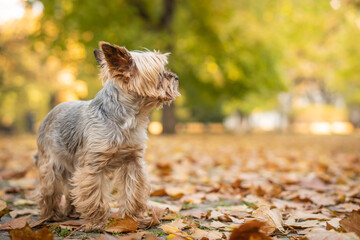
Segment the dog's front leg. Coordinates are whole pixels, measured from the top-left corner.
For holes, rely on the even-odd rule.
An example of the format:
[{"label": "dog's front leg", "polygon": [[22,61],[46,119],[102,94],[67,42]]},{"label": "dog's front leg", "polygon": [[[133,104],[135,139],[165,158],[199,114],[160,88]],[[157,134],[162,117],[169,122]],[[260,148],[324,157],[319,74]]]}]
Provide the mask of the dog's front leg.
[{"label": "dog's front leg", "polygon": [[[105,173],[102,163],[107,160],[100,160],[98,165],[95,161],[86,161],[85,166],[77,169],[74,174],[72,180],[73,187],[71,190],[71,196],[72,200],[77,212],[81,213],[81,217],[93,224],[91,228],[94,229],[101,229],[106,226],[107,222],[107,218],[110,212],[109,200],[110,192],[109,183],[109,179]],[[93,158],[100,156],[92,156]]]},{"label": "dog's front leg", "polygon": [[119,204],[119,211],[122,216],[126,214],[134,217],[138,219],[142,218],[144,213],[147,209],[147,201],[149,197],[150,187],[148,182],[147,177],[145,166],[145,162],[142,157],[142,151],[132,155],[132,159],[128,159],[124,160],[123,164],[117,172],[115,182],[119,190],[120,195]]}]

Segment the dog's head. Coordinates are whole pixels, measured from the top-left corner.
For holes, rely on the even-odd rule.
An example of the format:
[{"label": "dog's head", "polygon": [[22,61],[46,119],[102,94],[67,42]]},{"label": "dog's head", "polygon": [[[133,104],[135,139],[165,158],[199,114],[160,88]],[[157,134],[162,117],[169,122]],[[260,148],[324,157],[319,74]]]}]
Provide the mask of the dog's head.
[{"label": "dog's head", "polygon": [[104,42],[100,42],[99,45],[100,49],[96,49],[94,52],[95,57],[101,68],[101,75],[103,83],[110,80],[115,82],[121,89],[135,93],[143,97],[147,97],[156,100],[161,103],[168,103],[172,101],[179,95],[178,88],[179,83],[177,75],[165,69],[168,54],[162,54],[157,51],[128,51],[125,47],[121,47]]}]

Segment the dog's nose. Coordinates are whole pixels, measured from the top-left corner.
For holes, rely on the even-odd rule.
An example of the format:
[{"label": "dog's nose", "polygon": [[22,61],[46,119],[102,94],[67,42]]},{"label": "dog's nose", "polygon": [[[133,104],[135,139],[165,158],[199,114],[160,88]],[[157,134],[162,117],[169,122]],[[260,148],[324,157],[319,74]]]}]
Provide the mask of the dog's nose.
[{"label": "dog's nose", "polygon": [[175,80],[178,81],[178,76],[175,76]]}]

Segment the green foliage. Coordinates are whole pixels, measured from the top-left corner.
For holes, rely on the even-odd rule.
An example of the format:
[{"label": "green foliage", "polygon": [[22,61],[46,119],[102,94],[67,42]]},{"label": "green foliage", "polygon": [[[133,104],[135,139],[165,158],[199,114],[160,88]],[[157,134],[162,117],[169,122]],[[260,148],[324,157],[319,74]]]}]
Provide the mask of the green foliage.
[{"label": "green foliage", "polygon": [[[35,111],[39,121],[54,104],[65,99],[70,101],[74,95],[81,99],[92,99],[101,87],[101,83],[98,78],[98,68],[92,52],[101,40],[125,46],[131,50],[145,48],[171,52],[168,68],[179,74],[182,97],[176,101],[178,118],[182,121],[201,121],[208,122],[221,121],[223,117],[238,109],[250,114],[254,109],[274,109],[277,104],[276,94],[294,86],[298,81],[303,80],[318,82],[335,92],[345,96],[347,103],[356,105],[360,104],[360,67],[359,56],[360,26],[359,7],[354,1],[342,2],[338,10],[333,9],[328,0],[280,1],[263,0],[255,1],[241,0],[237,1],[225,0],[194,1],[188,0],[94,0],[90,1],[70,0],[40,0],[44,6],[42,17],[38,19],[30,18],[30,13],[23,19],[11,25],[0,26],[1,33],[0,44],[0,61],[0,126],[14,126],[19,129],[25,129],[25,117]],[[72,83],[68,84],[60,78],[62,73],[73,78]],[[35,1],[27,1],[28,11]]]},{"label": "green foliage", "polygon": [[57,234],[58,236],[63,237],[67,237],[70,233],[71,235],[71,231],[69,229],[58,227],[60,226],[56,226],[50,230],[52,231],[52,232]]},{"label": "green foliage", "polygon": [[[169,68],[178,73],[180,77],[182,91],[186,100],[183,105],[189,109],[193,120],[218,121],[222,119],[222,104],[232,98],[242,99],[248,92],[273,92],[282,88],[279,70],[277,63],[278,56],[275,45],[264,38],[259,38],[259,33],[251,33],[248,28],[247,23],[253,20],[257,21],[252,15],[256,11],[255,7],[242,1],[173,1],[169,0],[159,1],[102,1],[98,0],[90,1],[58,1],[42,0],[45,7],[44,15],[40,31],[35,34],[37,39],[45,42],[50,47],[51,53],[60,57],[73,56],[74,54],[67,55],[63,52],[71,52],[71,42],[75,41],[85,53],[84,59],[61,59],[77,64],[79,68],[78,78],[86,80],[89,86],[89,97],[93,96],[99,87],[94,73],[97,69],[89,67],[92,63],[95,67],[92,51],[99,41],[103,40],[125,46],[130,49],[146,48],[172,52]],[[165,10],[165,7],[173,4],[173,11]],[[255,28],[260,28],[260,22],[254,22]]]}]

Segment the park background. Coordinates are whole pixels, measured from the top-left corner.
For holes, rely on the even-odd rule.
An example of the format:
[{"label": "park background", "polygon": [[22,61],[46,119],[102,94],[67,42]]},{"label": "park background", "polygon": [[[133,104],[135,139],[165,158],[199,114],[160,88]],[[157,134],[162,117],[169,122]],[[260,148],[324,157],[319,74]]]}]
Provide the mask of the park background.
[{"label": "park background", "polygon": [[[38,171],[32,159],[37,150],[35,134],[41,121],[53,107],[64,101],[92,99],[102,86],[98,77],[99,69],[92,52],[102,40],[125,47],[130,50],[153,49],[171,53],[168,68],[179,75],[181,95],[173,104],[152,112],[145,158],[152,190],[149,203],[162,211],[152,215],[154,226],[136,231],[137,221],[123,221],[114,217],[109,224],[119,220],[119,224],[106,229],[112,236],[97,232],[86,233],[79,231],[85,225],[78,219],[66,222],[45,223],[44,235],[50,230],[56,239],[178,239],[239,239],[240,234],[245,234],[242,239],[287,239],[291,240],[360,239],[360,48],[360,0],[79,0],[0,0],[0,239],[10,239],[11,234],[34,234],[40,227],[38,220],[39,208],[30,196],[38,184]],[[111,203],[112,209],[116,209],[119,193],[115,187],[112,192],[115,197]],[[49,234],[38,239],[54,239]],[[32,229],[24,228],[27,222]]]},{"label": "park background", "polygon": [[349,134],[360,124],[360,20],[360,3],[354,0],[288,1],[284,0],[274,1],[267,0],[253,1],[185,1],[165,0],[147,1],[143,0],[93,1],[53,0],[33,1],[1,1],[0,33],[0,130],[7,133],[35,132],[39,123],[51,108],[63,101],[92,99],[102,86],[98,76],[99,70],[93,55],[99,41],[105,41],[126,47],[130,50],[155,49],[171,53],[168,68],[179,74],[181,95],[173,105],[152,113],[152,121],[161,122],[153,125],[152,133],[192,132],[218,132],[231,131],[239,133],[253,131],[284,131],[321,134]]}]

